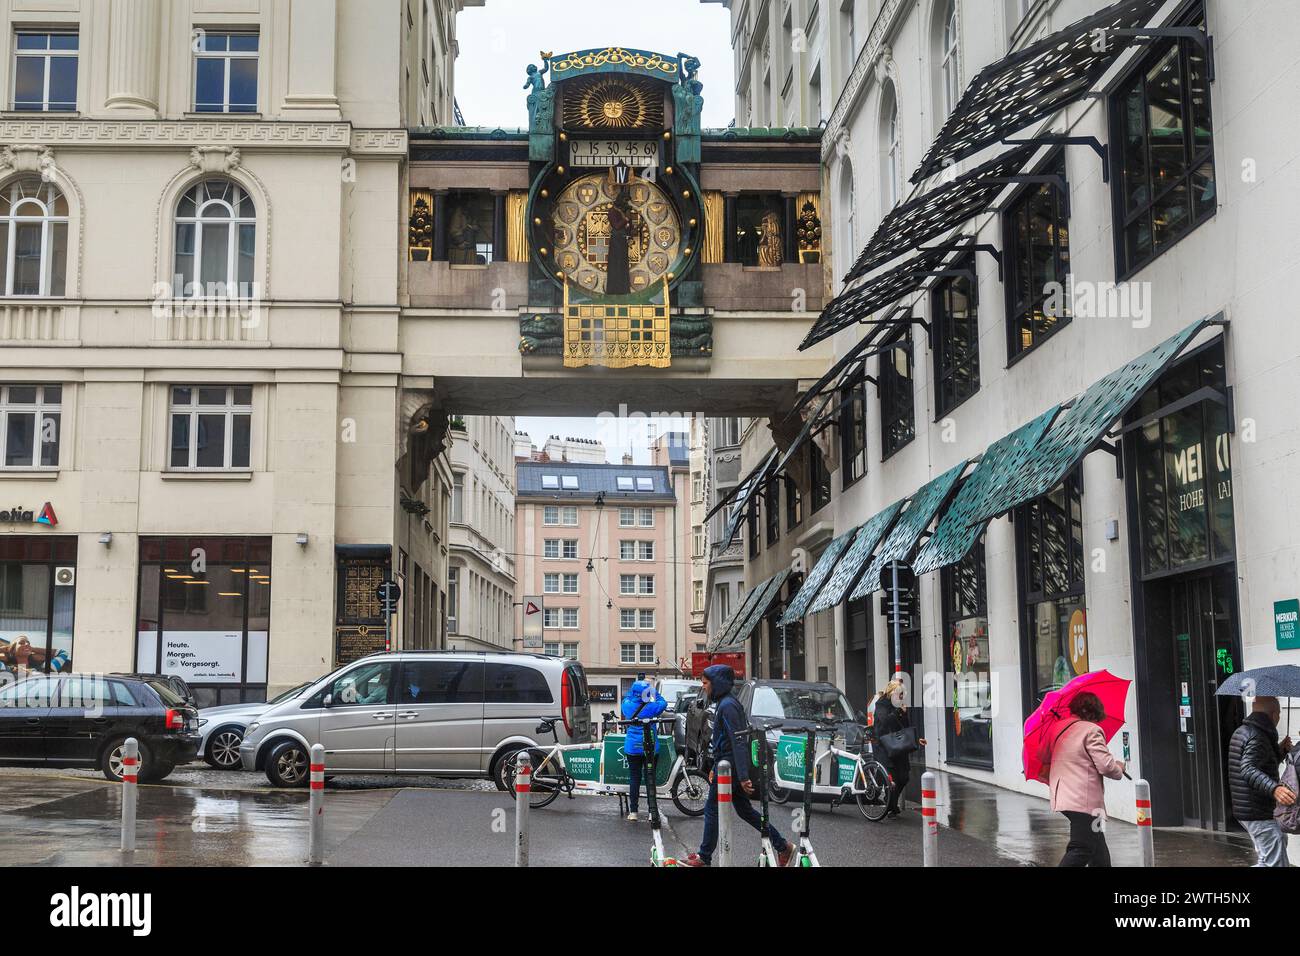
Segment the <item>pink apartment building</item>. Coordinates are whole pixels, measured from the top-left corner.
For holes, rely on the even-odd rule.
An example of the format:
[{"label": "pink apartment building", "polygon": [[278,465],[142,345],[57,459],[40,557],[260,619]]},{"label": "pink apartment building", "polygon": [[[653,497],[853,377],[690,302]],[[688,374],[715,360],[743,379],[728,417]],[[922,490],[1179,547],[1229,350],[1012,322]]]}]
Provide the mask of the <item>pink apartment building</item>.
[{"label": "pink apartment building", "polygon": [[516,526],[516,633],[522,635],[523,595],[542,595],[544,652],[577,658],[584,664],[597,704],[611,702],[643,671],[649,676],[677,674],[679,664],[689,670],[690,638],[691,542],[688,447],[674,435],[664,436],[652,450],[653,465],[517,460]]}]

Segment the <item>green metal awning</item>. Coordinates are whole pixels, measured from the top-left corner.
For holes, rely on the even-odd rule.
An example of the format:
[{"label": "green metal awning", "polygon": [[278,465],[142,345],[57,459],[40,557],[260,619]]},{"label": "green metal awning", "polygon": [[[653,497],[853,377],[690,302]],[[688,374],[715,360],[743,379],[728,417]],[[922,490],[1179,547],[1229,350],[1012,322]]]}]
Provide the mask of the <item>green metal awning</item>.
[{"label": "green metal awning", "polygon": [[819,590],[828,579],[840,556],[859,529],[855,528],[831,541],[822,554],[818,562],[806,577],[799,591],[790,603],[781,619],[780,623],[788,625],[802,619]]},{"label": "green metal awning", "polygon": [[759,595],[759,588],[755,587],[749,590],[740,604],[725,621],[713,638],[709,641],[706,649],[710,652],[716,651],[722,644],[728,640],[732,632],[744,617]]},{"label": "green metal awning", "polygon": [[986,509],[986,503],[1024,464],[1059,410],[1059,405],[1054,407],[993,444],[986,450],[977,467],[961,486],[953,501],[940,519],[934,533],[923,545],[911,565],[913,572],[918,575],[961,561],[979,537],[987,521],[979,517]]},{"label": "green metal awning", "polygon": [[903,506],[905,499],[901,499],[883,510],[859,527],[851,545],[838,562],[829,580],[822,589],[809,609],[809,613],[815,613],[838,606]]},{"label": "green metal awning", "polygon": [[921,535],[927,530],[937,514],[949,499],[968,463],[964,458],[960,463],[924,485],[912,498],[887,538],[877,550],[871,563],[863,573],[850,598],[856,600],[880,590],[879,578],[882,569],[894,561],[906,562],[911,556]]},{"label": "green metal awning", "polygon": [[734,488],[719,502],[714,506],[706,516],[706,520],[730,502],[727,521],[721,543],[723,548],[729,547],[754,498],[768,478],[774,471],[780,455],[778,449],[773,448],[755,469],[749,473],[743,481]]},{"label": "green metal awning", "polygon": [[791,573],[788,568],[763,581],[754,590],[756,598],[751,602],[745,615],[726,637],[718,642],[718,650],[742,645],[758,623],[768,612],[779,594],[781,588]]}]

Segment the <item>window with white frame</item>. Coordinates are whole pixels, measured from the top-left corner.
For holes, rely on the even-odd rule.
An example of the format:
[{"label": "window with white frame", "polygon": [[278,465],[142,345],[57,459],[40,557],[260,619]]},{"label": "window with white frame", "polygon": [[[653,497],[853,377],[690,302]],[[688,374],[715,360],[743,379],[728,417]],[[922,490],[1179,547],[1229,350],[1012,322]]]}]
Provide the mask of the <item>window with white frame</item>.
[{"label": "window with white frame", "polygon": [[637,626],[637,620],[636,609],[630,608],[620,608],[620,630],[635,630]]},{"label": "window with white frame", "polygon": [[653,643],[639,643],[638,663],[647,664],[654,664],[657,660],[656,648]]},{"label": "window with white frame", "polygon": [[696,580],[693,584],[693,597],[692,610],[698,612],[704,610],[704,582]]},{"label": "window with white frame", "polygon": [[559,608],[543,608],[543,627],[548,628],[558,628],[560,620]]},{"label": "window with white frame", "polygon": [[647,476],[637,477],[637,490],[643,492],[652,492],[654,489],[654,485],[653,478]]},{"label": "window with white frame", "polygon": [[251,298],[253,293],[256,228],[256,211],[251,197],[237,184],[225,179],[209,179],[196,184],[183,194],[176,208],[173,280],[176,294],[188,297]]},{"label": "window with white frame", "polygon": [[692,533],[693,547],[692,549],[693,557],[701,559],[704,555],[706,541],[704,527],[703,525],[694,525]]},{"label": "window with white frame", "polygon": [[704,486],[703,475],[697,473],[692,476],[692,502],[702,502],[703,498],[703,492]]},{"label": "window with white frame", "polygon": [[546,573],[543,577],[543,593],[560,593],[560,575],[557,573]]},{"label": "window with white frame", "polygon": [[635,527],[636,523],[636,509],[631,507],[620,507],[619,512],[619,527]]},{"label": "window with white frame", "polygon": [[633,540],[620,540],[619,545],[619,554],[620,560],[627,561],[631,561],[635,559],[636,553],[636,542]]},{"label": "window with white frame", "polygon": [[77,107],[77,86],[79,35],[76,31],[37,31],[19,30],[15,34],[12,108],[16,111],[55,112],[74,112]]},{"label": "window with white frame", "polygon": [[579,481],[577,475],[562,475],[561,480],[562,488],[565,490],[579,490]]},{"label": "window with white frame", "polygon": [[259,35],[255,32],[234,32],[197,29],[195,33],[195,64],[194,111],[202,113],[251,113],[257,111],[258,61]]},{"label": "window with white frame", "polygon": [[563,557],[566,559],[578,559],[578,544],[577,539],[565,539],[563,542]]},{"label": "window with white frame", "polygon": [[39,175],[24,175],[13,180],[0,189],[0,257],[4,270],[3,294],[7,296],[61,296],[65,295],[68,242],[68,205],[65,197],[54,183],[43,181]]},{"label": "window with white frame", "polygon": [[632,595],[636,593],[636,575],[630,574],[621,574],[619,577],[619,593],[622,595]]},{"label": "window with white frame", "polygon": [[579,576],[575,573],[567,573],[562,576],[562,583],[563,593],[570,594],[574,594],[578,593],[578,586]]},{"label": "window with white frame", "polygon": [[577,608],[562,608],[562,627],[568,629],[577,629],[579,625],[579,613]]},{"label": "window with white frame", "polygon": [[637,661],[637,645],[634,643],[620,643],[620,664],[635,664]]},{"label": "window with white frame", "polygon": [[576,527],[578,524],[578,509],[574,506],[564,506],[561,510],[562,525],[568,527]]},{"label": "window with white frame", "polygon": [[560,642],[556,641],[548,641],[543,643],[543,654],[550,656],[560,656],[561,648]]},{"label": "window with white frame", "polygon": [[579,655],[579,642],[563,642],[563,657],[577,659]]},{"label": "window with white frame", "polygon": [[654,509],[649,507],[638,508],[638,526],[645,528],[654,527]]},{"label": "window with white frame", "polygon": [[561,546],[560,539],[545,539],[543,557],[550,559],[559,559],[561,552],[560,550]]},{"label": "window with white frame", "polygon": [[464,474],[456,473],[453,479],[450,520],[454,523],[464,523]]},{"label": "window with white frame", "polygon": [[250,468],[252,386],[173,386],[170,390],[170,442],[169,469],[174,470],[212,471]]},{"label": "window with white frame", "polygon": [[11,384],[0,387],[0,457],[5,469],[22,469],[55,468],[59,463],[59,445],[61,426],[61,385],[48,385]]},{"label": "window with white frame", "polygon": [[541,485],[543,489],[550,490],[559,490],[559,477],[556,475],[543,474],[541,477]]},{"label": "window with white frame", "polygon": [[447,592],[447,626],[450,633],[458,633],[459,587],[459,568],[453,567],[448,569]]},{"label": "window with white frame", "polygon": [[655,595],[655,580],[654,575],[638,575],[638,593],[642,595]]},{"label": "window with white frame", "polygon": [[644,630],[655,630],[655,609],[639,609],[638,620],[638,628]]},{"label": "window with white frame", "polygon": [[560,523],[560,510],[558,506],[546,505],[543,509],[543,524],[549,526],[558,526]]},{"label": "window with white frame", "polygon": [[942,27],[941,44],[941,79],[944,116],[950,115],[956,105],[961,93],[961,85],[959,51],[959,26],[957,0],[948,0],[948,6]]},{"label": "window with white frame", "polygon": [[884,108],[882,112],[882,141],[884,145],[884,159],[882,172],[885,178],[884,189],[885,211],[889,211],[899,203],[902,195],[903,165],[901,134],[896,86],[890,81],[883,90]]},{"label": "window with white frame", "polygon": [[654,541],[647,541],[643,540],[638,542],[638,559],[642,561],[654,561],[655,556]]}]

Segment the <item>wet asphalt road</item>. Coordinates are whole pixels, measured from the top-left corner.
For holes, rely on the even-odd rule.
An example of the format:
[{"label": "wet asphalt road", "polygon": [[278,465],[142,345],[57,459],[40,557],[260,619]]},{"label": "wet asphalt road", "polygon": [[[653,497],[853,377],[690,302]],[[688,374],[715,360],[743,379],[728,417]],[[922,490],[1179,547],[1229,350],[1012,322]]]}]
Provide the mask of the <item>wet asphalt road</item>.
[{"label": "wet asphalt road", "polygon": [[[89,771],[0,768],[0,819],[0,865],[169,866],[300,865],[306,858],[308,834],[307,793],[273,789],[263,774],[215,771],[198,764],[176,770],[163,784],[139,787],[138,852],[128,860],[119,852],[120,787]],[[423,777],[337,777],[326,790],[326,863],[333,866],[510,865],[513,859],[514,801],[485,780],[434,780]],[[1065,824],[1045,809],[1044,801],[942,774],[940,778],[940,859],[947,866],[1055,865],[1068,839]],[[649,862],[650,834],[643,803],[640,823],[622,820],[615,798],[580,795],[532,812],[531,859],[533,865],[626,866]],[[920,865],[922,824],[915,808],[882,824],[864,820],[853,805],[834,810],[820,803],[813,810],[812,840],[823,866]],[[1243,838],[1163,829],[1156,834],[1158,865],[1250,865],[1252,856]],[[699,845],[703,819],[682,817],[668,800],[662,802],[666,853],[681,858]],[[1137,863],[1136,827],[1112,822],[1108,837],[1116,866]],[[735,821],[735,864],[751,866],[758,853],[758,834],[740,820]],[[789,837],[793,804],[772,807],[772,821]]]}]

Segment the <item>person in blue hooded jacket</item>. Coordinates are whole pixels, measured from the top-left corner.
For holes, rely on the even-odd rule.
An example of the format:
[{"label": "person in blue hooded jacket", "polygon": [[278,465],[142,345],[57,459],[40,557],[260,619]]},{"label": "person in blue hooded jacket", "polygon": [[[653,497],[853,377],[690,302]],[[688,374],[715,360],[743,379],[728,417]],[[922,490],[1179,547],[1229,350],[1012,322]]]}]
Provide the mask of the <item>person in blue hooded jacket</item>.
[{"label": "person in blue hooded jacket", "polygon": [[[750,728],[744,707],[732,692],[735,681],[733,669],[729,665],[715,664],[706,668],[702,675],[702,689],[707,698],[716,704],[712,740],[714,767],[722,760],[730,761],[733,780],[740,784],[732,787],[732,805],[737,815],[755,829],[762,831],[762,818],[748,800],[755,792],[750,776],[749,740]],[[715,773],[711,771],[709,793],[704,812],[704,831],[699,852],[690,854],[684,863],[689,866],[709,866],[718,840],[718,787]],[[787,866],[792,854],[792,848],[776,828],[769,823],[766,834],[778,856],[778,865]]]},{"label": "person in blue hooded jacket", "polygon": [[[638,679],[630,687],[621,700],[621,713],[625,720],[649,719],[660,716],[666,708],[666,702],[649,681]],[[627,729],[624,752],[629,768],[630,788],[628,821],[638,820],[638,805],[643,772],[645,763],[644,736],[642,726],[630,725]],[[651,737],[657,755],[659,747],[657,735],[652,731]],[[647,786],[653,786],[653,782],[647,782]]]}]

